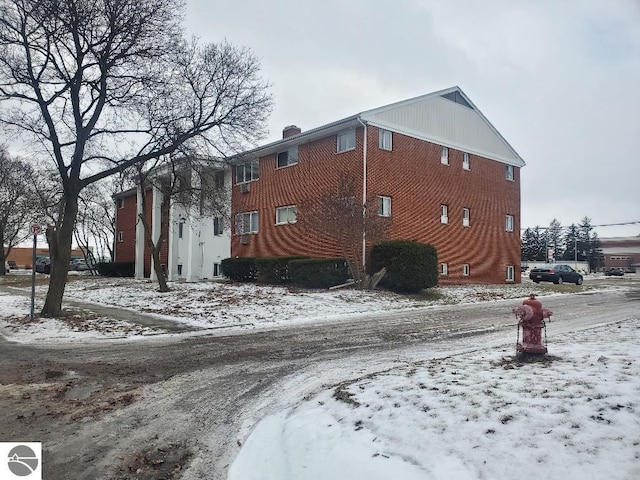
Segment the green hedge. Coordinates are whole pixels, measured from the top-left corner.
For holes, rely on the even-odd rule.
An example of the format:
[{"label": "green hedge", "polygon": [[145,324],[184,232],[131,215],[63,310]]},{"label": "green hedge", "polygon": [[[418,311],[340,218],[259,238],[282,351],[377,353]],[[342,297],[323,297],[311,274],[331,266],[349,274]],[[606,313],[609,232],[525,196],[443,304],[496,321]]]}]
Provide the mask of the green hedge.
[{"label": "green hedge", "polygon": [[234,281],[243,282],[252,281],[256,281],[257,277],[256,259],[251,257],[245,257],[241,258],[229,258],[221,260],[221,267],[223,275]]},{"label": "green hedge", "polygon": [[97,271],[101,276],[114,277],[133,277],[135,273],[135,262],[99,262],[96,266]]},{"label": "green hedge", "polygon": [[438,282],[438,264],[436,248],[432,245],[411,241],[390,241],[374,245],[371,250],[367,271],[371,274],[378,271],[383,267],[387,267],[386,273],[379,285],[390,290],[401,293],[415,293],[423,289],[436,286]]},{"label": "green hedge", "polygon": [[292,257],[277,257],[255,258],[255,264],[257,272],[256,276],[259,283],[276,284],[283,284],[291,282],[288,265],[290,261],[295,260],[309,258],[300,256]]},{"label": "green hedge", "polygon": [[291,260],[288,265],[289,275],[294,286],[305,288],[327,288],[345,283],[350,276],[348,266],[344,259],[300,259],[298,260]]}]

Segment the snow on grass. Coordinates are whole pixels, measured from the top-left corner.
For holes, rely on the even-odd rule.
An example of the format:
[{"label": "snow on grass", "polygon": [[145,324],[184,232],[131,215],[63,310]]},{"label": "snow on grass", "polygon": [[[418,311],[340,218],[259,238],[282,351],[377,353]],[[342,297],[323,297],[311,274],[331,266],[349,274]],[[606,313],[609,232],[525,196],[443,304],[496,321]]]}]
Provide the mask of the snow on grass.
[{"label": "snow on grass", "polygon": [[307,398],[306,402],[263,419],[249,437],[230,469],[229,480],[271,480],[343,478],[354,480],[372,480],[393,478],[429,480],[434,479],[508,479],[528,476],[582,480],[586,478],[627,480],[640,478],[640,320],[567,335],[554,342],[552,355],[538,362],[522,362],[513,356],[512,347],[426,360],[344,382]]}]

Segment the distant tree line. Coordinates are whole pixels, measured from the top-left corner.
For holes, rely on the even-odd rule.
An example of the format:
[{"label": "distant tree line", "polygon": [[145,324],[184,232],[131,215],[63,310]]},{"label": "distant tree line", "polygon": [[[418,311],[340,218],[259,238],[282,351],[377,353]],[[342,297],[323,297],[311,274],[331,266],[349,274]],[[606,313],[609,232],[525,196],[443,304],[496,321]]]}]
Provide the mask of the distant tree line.
[{"label": "distant tree line", "polygon": [[522,261],[552,262],[563,261],[573,261],[588,262],[590,270],[598,270],[603,264],[600,240],[591,223],[591,219],[584,217],[578,225],[574,224],[564,228],[557,219],[553,219],[547,228],[538,226],[525,229],[522,235],[521,246],[521,255]]}]

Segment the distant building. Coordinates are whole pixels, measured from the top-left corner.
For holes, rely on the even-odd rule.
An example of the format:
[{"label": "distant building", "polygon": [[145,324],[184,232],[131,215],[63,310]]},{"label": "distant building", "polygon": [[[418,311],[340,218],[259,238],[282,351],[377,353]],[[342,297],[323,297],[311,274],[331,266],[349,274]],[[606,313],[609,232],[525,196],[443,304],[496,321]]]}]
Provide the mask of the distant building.
[{"label": "distant building", "polygon": [[[33,247],[13,247],[9,255],[6,259],[8,261],[15,261],[18,268],[24,269],[28,269],[32,268],[33,254]],[[49,257],[49,251],[48,247],[36,248],[36,257]],[[82,250],[77,248],[71,250],[71,259],[78,258],[84,258],[84,254]]]},{"label": "distant building", "polygon": [[604,260],[604,269],[618,268],[622,269],[626,272],[636,272],[640,267],[640,235],[633,237],[618,237],[600,238],[601,248]]}]

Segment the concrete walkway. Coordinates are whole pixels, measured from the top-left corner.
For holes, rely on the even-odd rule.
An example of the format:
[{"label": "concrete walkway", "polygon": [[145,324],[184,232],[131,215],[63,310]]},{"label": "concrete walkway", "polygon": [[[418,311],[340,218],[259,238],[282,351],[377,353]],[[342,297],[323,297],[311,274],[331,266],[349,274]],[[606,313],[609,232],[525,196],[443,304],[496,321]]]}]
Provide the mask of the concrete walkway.
[{"label": "concrete walkway", "polygon": [[[89,311],[96,314],[112,318],[151,329],[163,330],[167,333],[180,333],[201,330],[200,328],[174,321],[158,317],[154,315],[126,309],[73,299],[65,297],[63,300],[63,308],[78,308]],[[31,290],[24,288],[0,285],[0,290],[8,294],[25,296],[30,298]],[[43,299],[45,296],[36,294],[38,299]]]}]

